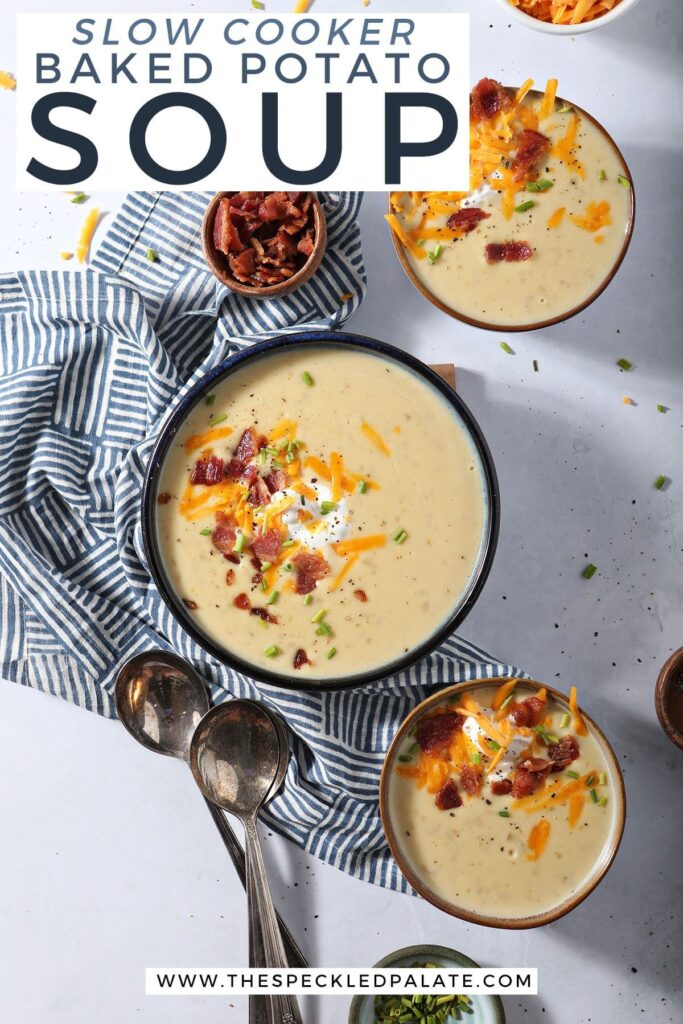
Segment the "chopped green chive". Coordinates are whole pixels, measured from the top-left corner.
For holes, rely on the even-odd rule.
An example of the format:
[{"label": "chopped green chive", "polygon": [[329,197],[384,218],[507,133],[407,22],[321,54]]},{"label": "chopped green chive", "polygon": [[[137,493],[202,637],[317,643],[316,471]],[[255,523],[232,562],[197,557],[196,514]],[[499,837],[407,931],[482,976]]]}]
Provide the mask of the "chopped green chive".
[{"label": "chopped green chive", "polygon": [[512,702],[515,696],[514,691],[509,694],[501,704],[499,710],[502,711]]},{"label": "chopped green chive", "polygon": [[667,477],[663,475],[659,475],[654,483],[655,489],[662,490],[667,482]]},{"label": "chopped green chive", "polygon": [[417,244],[421,247],[423,247],[425,243],[425,239],[423,238],[421,238],[417,240]]},{"label": "chopped green chive", "polygon": [[398,756],[398,761],[402,763],[406,763],[411,762],[412,758],[409,754],[403,754]]},{"label": "chopped green chive", "polygon": [[601,182],[603,182],[607,180],[607,175],[605,170],[604,169],[600,169],[598,173],[598,177]]},{"label": "chopped green chive", "polygon": [[261,466],[265,465],[267,459],[267,455],[266,450],[263,448],[259,450],[258,457],[258,462]]},{"label": "chopped green chive", "polygon": [[205,528],[200,531],[200,535],[204,536],[208,536],[212,534],[213,531],[209,528]]},{"label": "chopped green chive", "polygon": [[623,370],[627,372],[631,371],[633,369],[633,365],[631,361],[627,359],[622,357],[616,361],[616,365],[617,365]]},{"label": "chopped green chive", "polygon": [[281,543],[282,548],[287,548],[293,546],[295,542],[294,540],[290,538]]},{"label": "chopped green chive", "polygon": [[272,563],[268,561],[264,561],[261,565],[261,571],[267,571],[272,565]]},{"label": "chopped green chive", "polygon": [[279,453],[277,448],[270,446],[265,446],[262,450],[272,457],[276,457]]},{"label": "chopped green chive", "polygon": [[607,806],[608,800],[608,796],[604,796],[598,801],[599,805],[599,806],[603,807]]},{"label": "chopped green chive", "polygon": [[627,189],[630,190],[632,186],[630,180],[620,173],[617,177],[618,184]]},{"label": "chopped green chive", "polygon": [[555,734],[548,731],[544,726],[539,724],[534,727],[536,732],[540,735],[544,742],[548,745],[558,743],[560,739]]},{"label": "chopped green chive", "polygon": [[503,340],[500,344],[501,349],[508,354],[515,355],[514,351],[508,343]]},{"label": "chopped green chive", "polygon": [[251,6],[253,9],[262,11],[266,10],[266,7],[262,0],[251,0]]},{"label": "chopped green chive", "polygon": [[535,372],[539,372],[539,366],[538,362],[535,358],[532,363],[534,371]]},{"label": "chopped green chive", "polygon": [[552,188],[554,183],[548,179],[544,178],[537,181],[532,181],[527,184],[527,191],[532,192],[543,192]]},{"label": "chopped green chive", "polygon": [[308,371],[304,371],[302,374],[302,380],[307,387],[313,386],[314,382],[312,377]]},{"label": "chopped green chive", "polygon": [[587,778],[585,782],[586,787],[588,788],[592,787],[595,781],[595,778],[593,774],[590,774]]},{"label": "chopped green chive", "polygon": [[361,479],[357,486],[358,493],[365,494],[368,488],[365,480]]},{"label": "chopped green chive", "polygon": [[267,590],[268,584],[266,580],[262,580],[259,585],[261,590],[264,592]]},{"label": "chopped green chive", "polygon": [[301,494],[300,497],[300,504],[304,507],[306,503],[306,499],[304,494]]},{"label": "chopped green chive", "polygon": [[590,793],[591,799],[593,803],[597,804],[599,801],[599,799],[596,791],[595,788],[591,788]]},{"label": "chopped green chive", "polygon": [[565,713],[562,717],[560,724],[560,728],[567,728],[571,721],[571,717],[569,713]]},{"label": "chopped green chive", "polygon": [[500,748],[500,744],[496,741],[492,739],[487,739],[487,743],[490,748],[494,751],[498,751]]},{"label": "chopped green chive", "polygon": [[320,623],[316,631],[316,635],[323,636],[328,636],[332,635],[332,630],[328,623],[323,620]]},{"label": "chopped green chive", "polygon": [[240,553],[243,551],[246,539],[244,533],[240,532],[237,534],[234,549],[235,552]]},{"label": "chopped green chive", "polygon": [[568,113],[573,111],[572,105],[566,103],[557,109],[557,113],[561,114]]},{"label": "chopped green chive", "polygon": [[278,600],[279,595],[279,591],[276,590],[270,595],[266,603],[267,606],[272,605]]},{"label": "chopped green chive", "polygon": [[605,772],[601,772],[599,775],[599,784],[603,786],[607,784],[607,777]]},{"label": "chopped green chive", "polygon": [[206,397],[205,402],[206,406],[213,406],[216,400],[216,396],[215,394],[211,394]]},{"label": "chopped green chive", "polygon": [[428,259],[431,265],[436,263],[440,257],[443,250],[443,246],[438,243],[434,250],[427,253]]},{"label": "chopped green chive", "polygon": [[408,535],[406,531],[401,528],[393,535],[392,540],[398,544],[403,544],[406,539]]},{"label": "chopped green chive", "polygon": [[309,593],[305,596],[304,600],[304,604],[306,605],[310,605],[313,601],[313,595]]},{"label": "chopped green chive", "polygon": [[658,412],[662,413],[666,413],[667,412],[667,408],[665,405],[659,404],[658,403],[657,408]]},{"label": "chopped green chive", "polygon": [[514,213],[525,213],[536,205],[536,202],[533,200],[529,200],[520,204],[514,208]]},{"label": "chopped green chive", "polygon": [[152,248],[148,248],[145,254],[145,258],[150,262],[156,262],[158,258],[158,254],[156,250]]},{"label": "chopped green chive", "polygon": [[265,656],[270,658],[275,656],[279,653],[279,649],[276,645],[272,645],[267,648],[264,651]]},{"label": "chopped green chive", "polygon": [[335,656],[337,652],[337,650],[335,647],[331,647],[327,652],[325,657],[329,660]]},{"label": "chopped green chive", "polygon": [[311,623],[316,624],[320,623],[325,617],[327,613],[327,609],[321,609],[317,611],[311,619]]},{"label": "chopped green chive", "polygon": [[289,572],[293,571],[293,565],[291,562],[287,562],[283,567],[283,571]]},{"label": "chopped green chive", "polygon": [[573,770],[568,770],[567,773],[568,776],[574,779],[579,779],[581,775],[577,772]]},{"label": "chopped green chive", "polygon": [[294,452],[288,452],[285,457],[287,462],[287,463],[291,463],[295,460],[296,456]]},{"label": "chopped green chive", "polygon": [[588,563],[585,567],[582,572],[582,577],[586,579],[590,579],[594,576],[597,571],[597,566],[592,563]]},{"label": "chopped green chive", "polygon": [[70,201],[71,203],[79,205],[86,201],[88,197],[85,193],[79,191]]},{"label": "chopped green chive", "polygon": [[228,419],[227,414],[224,414],[212,417],[208,421],[211,427],[215,426],[224,421]]},{"label": "chopped green chive", "polygon": [[481,755],[479,752],[475,752],[472,756],[471,760],[473,764],[477,764],[477,765],[481,763]]},{"label": "chopped green chive", "polygon": [[498,812],[499,816],[503,818],[508,818],[511,816],[509,811],[507,810],[502,810]]},{"label": "chopped green chive", "polygon": [[325,500],[320,503],[321,514],[324,516],[332,512],[337,510],[337,503],[333,501],[329,501]]}]

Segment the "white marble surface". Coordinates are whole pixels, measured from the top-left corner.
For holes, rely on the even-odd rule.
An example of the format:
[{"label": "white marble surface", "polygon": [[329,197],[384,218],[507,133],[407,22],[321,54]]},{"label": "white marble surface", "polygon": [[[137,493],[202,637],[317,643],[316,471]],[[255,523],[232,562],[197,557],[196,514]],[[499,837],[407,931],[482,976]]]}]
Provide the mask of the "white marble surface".
[{"label": "white marble surface", "polygon": [[[611,29],[561,41],[509,24],[493,0],[417,4],[372,0],[377,10],[468,10],[473,13],[473,75],[490,73],[509,82],[558,75],[562,94],[599,115],[622,146],[637,184],[639,215],[632,249],[614,284],[592,308],[566,325],[509,339],[516,355],[503,353],[496,335],[470,329],[438,313],[410,287],[394,257],[381,216],[384,197],[369,194],[362,215],[370,294],[350,328],[393,341],[429,361],[455,361],[461,390],[487,434],[500,474],[503,502],[500,546],[490,581],[462,633],[490,651],[561,687],[577,683],[588,708],[603,724],[620,754],[628,787],[629,815],[624,843],[610,875],[582,907],[550,928],[515,934],[467,926],[408,896],[397,896],[352,880],[274,837],[267,841],[277,902],[313,962],[331,965],[370,964],[395,947],[420,939],[453,945],[485,964],[533,964],[540,968],[540,997],[505,1001],[509,1024],[602,1024],[609,1020],[662,1024],[679,1018],[681,867],[680,753],[662,736],[651,699],[659,665],[683,642],[681,552],[683,541],[683,353],[681,345],[681,65],[683,11],[680,0],[647,0]],[[0,689],[0,1017],[9,1024],[107,1024],[246,1021],[245,1004],[216,998],[145,999],[143,966],[246,963],[245,902],[217,836],[185,769],[136,747],[119,726],[47,697],[5,684]],[[15,195],[11,177],[14,96],[0,92],[1,269],[58,266],[57,251],[73,246],[82,212],[59,196]],[[132,10],[245,10],[247,3],[126,2],[115,6]],[[13,67],[13,13],[20,0],[3,0],[0,16],[0,67]],[[342,1024],[347,1002],[330,997],[308,1006],[307,1024]],[[358,10],[357,0],[320,0],[320,10]],[[98,204],[113,213],[121,196],[97,195]],[[658,493],[652,483],[661,472],[672,478],[670,489]],[[614,364],[623,355],[634,361],[634,372],[623,375]],[[590,583],[579,576],[588,559],[600,568]],[[269,11],[290,9],[289,2],[268,0]],[[45,0],[32,0],[31,10],[55,8]],[[115,5],[91,2],[87,7],[104,11]]]}]

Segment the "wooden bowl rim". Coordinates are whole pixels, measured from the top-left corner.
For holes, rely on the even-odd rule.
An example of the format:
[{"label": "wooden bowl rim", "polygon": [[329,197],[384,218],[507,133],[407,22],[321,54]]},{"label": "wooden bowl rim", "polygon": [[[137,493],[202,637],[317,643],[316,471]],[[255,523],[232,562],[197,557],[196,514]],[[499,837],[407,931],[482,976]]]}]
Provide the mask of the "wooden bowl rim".
[{"label": "wooden bowl rim", "polygon": [[670,715],[668,706],[671,687],[676,683],[679,676],[683,674],[683,646],[672,653],[660,670],[655,689],[655,706],[658,718],[663,730],[672,743],[683,750],[683,733],[675,725]]}]

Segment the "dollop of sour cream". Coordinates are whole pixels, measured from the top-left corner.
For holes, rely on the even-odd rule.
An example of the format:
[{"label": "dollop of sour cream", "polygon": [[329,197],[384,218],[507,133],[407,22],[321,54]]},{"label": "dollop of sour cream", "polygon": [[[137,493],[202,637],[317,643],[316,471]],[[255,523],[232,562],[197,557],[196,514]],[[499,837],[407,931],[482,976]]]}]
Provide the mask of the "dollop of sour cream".
[{"label": "dollop of sour cream", "polygon": [[[323,503],[332,501],[331,491],[327,484],[318,481],[314,484],[306,481],[306,485],[316,492],[316,500],[305,498],[305,505],[301,503],[300,495],[290,489],[278,492],[278,496],[295,498],[294,503],[283,512],[282,519],[291,539],[310,549],[320,549],[348,538],[350,530],[348,505],[343,497],[337,502],[334,509],[325,513]],[[311,515],[304,522],[300,521],[298,514],[301,509],[305,509]]]},{"label": "dollop of sour cream", "polygon": [[[512,737],[500,761],[494,770],[488,777],[489,781],[499,781],[507,778],[514,766],[520,754],[529,744],[529,738],[517,735]],[[479,749],[478,739],[487,736],[473,717],[468,716],[462,728],[467,737]],[[493,721],[494,716],[490,709],[482,709],[482,714]]]}]

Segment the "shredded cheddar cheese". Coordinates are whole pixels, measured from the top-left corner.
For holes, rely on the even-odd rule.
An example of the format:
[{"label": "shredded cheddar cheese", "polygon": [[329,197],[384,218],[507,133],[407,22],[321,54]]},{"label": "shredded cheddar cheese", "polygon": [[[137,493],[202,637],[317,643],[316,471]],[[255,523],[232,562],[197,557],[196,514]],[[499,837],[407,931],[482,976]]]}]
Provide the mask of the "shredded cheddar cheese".
[{"label": "shredded cheddar cheese", "polygon": [[81,264],[86,264],[91,243],[99,218],[99,208],[93,207],[88,213],[83,223],[76,249],[76,256]]},{"label": "shredded cheddar cheese", "polygon": [[338,588],[350,571],[354,564],[358,561],[359,555],[357,552],[349,557],[331,584],[330,590],[334,591]]},{"label": "shredded cheddar cheese", "polygon": [[579,735],[586,735],[587,731],[577,704],[577,689],[574,685],[570,690],[569,708],[573,718],[573,724],[574,732]]},{"label": "shredded cheddar cheese", "polygon": [[587,204],[585,215],[570,214],[569,217],[573,224],[586,231],[593,233],[611,224],[612,220],[610,214],[610,204],[604,200],[597,203],[592,201]]},{"label": "shredded cheddar cheese", "polygon": [[332,545],[334,552],[342,557],[346,557],[354,553],[370,550],[384,546],[387,542],[387,538],[386,534],[378,534],[376,535],[370,535],[337,542]]},{"label": "shredded cheddar cheese", "polygon": [[185,442],[185,448],[190,453],[196,450],[206,448],[219,441],[230,436],[234,432],[232,427],[227,426],[210,429],[200,434],[191,435]]},{"label": "shredded cheddar cheese", "polygon": [[527,860],[538,860],[542,855],[546,848],[550,832],[550,822],[545,818],[541,818],[539,822],[535,824],[531,830],[528,842],[529,851],[527,854]]},{"label": "shredded cheddar cheese", "polygon": [[361,431],[381,453],[388,457],[392,454],[390,449],[378,431],[365,421],[361,425]]},{"label": "shredded cheddar cheese", "polygon": [[0,88],[10,91],[14,91],[16,88],[16,79],[11,73],[0,69]]},{"label": "shredded cheddar cheese", "polygon": [[524,13],[539,20],[558,25],[575,25],[585,22],[594,20],[612,11],[621,0],[509,0],[510,3]]}]

